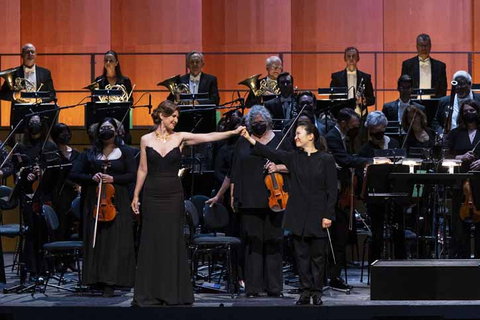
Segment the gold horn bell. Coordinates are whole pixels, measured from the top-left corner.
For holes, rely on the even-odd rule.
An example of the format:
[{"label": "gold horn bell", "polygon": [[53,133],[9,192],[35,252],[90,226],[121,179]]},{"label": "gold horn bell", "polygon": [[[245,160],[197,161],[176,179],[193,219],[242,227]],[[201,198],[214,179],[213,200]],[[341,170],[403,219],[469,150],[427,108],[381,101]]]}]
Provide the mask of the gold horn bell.
[{"label": "gold horn bell", "polygon": [[16,72],[18,68],[12,68],[0,72],[0,75],[5,81],[11,90],[13,91],[15,86],[14,84],[14,80],[13,79]]},{"label": "gold horn bell", "polygon": [[261,95],[262,93],[257,87],[258,80],[259,78],[262,74],[255,74],[257,75],[253,75],[238,83],[240,85],[244,85],[248,87],[254,94],[257,97]]},{"label": "gold horn bell", "polygon": [[167,88],[174,96],[177,90],[177,84],[178,80],[180,77],[180,75],[175,75],[175,76],[168,78],[157,84],[157,86],[163,86]]}]

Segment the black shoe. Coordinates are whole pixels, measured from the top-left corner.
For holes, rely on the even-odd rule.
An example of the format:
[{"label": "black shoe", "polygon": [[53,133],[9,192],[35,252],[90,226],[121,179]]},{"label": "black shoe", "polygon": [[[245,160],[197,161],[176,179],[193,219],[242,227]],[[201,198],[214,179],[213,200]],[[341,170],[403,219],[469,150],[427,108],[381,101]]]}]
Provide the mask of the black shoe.
[{"label": "black shoe", "polygon": [[322,296],[321,292],[316,292],[312,294],[312,299],[313,305],[315,305],[319,306],[323,304],[323,302],[321,298],[322,298]]},{"label": "black shoe", "polygon": [[268,297],[282,298],[284,297],[283,293],[279,292],[277,293],[273,293],[269,292],[268,294],[267,292]]},{"label": "black shoe", "polygon": [[302,292],[299,298],[296,302],[296,305],[309,305],[310,303],[310,296],[311,296],[310,292]]},{"label": "black shoe", "polygon": [[259,297],[259,293],[247,293],[246,296],[248,298],[255,298]]},{"label": "black shoe", "polygon": [[351,290],[352,288],[353,287],[347,284],[346,284],[342,278],[334,278],[330,280],[330,287],[343,290]]}]

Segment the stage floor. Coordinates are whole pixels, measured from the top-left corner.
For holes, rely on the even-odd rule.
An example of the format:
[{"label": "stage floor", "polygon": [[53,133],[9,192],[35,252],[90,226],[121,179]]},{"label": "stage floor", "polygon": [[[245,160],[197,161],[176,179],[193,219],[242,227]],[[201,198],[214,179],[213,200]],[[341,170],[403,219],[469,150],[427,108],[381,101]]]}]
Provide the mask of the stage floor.
[{"label": "stage floor", "polygon": [[[117,290],[113,298],[104,298],[99,294],[85,293],[81,294],[62,291],[48,287],[45,294],[37,292],[33,297],[30,293],[18,294],[0,294],[0,319],[55,319],[60,318],[93,320],[106,317],[114,319],[146,319],[150,318],[163,319],[228,319],[254,320],[259,319],[421,319],[480,319],[480,301],[370,301],[370,288],[366,283],[366,276],[364,276],[364,283],[360,282],[360,269],[352,265],[349,269],[349,283],[354,286],[351,295],[327,289],[324,293],[324,305],[320,307],[309,306],[305,307],[294,306],[298,295],[294,293],[295,287],[295,279],[290,278],[290,284],[285,285],[285,293],[283,298],[260,297],[248,300],[243,293],[232,299],[230,295],[223,293],[195,293],[195,304],[191,307],[131,308],[133,290],[123,291]],[[18,277],[7,268],[7,284],[2,287],[10,287],[18,283]],[[68,282],[67,287],[75,286],[76,279],[72,272],[66,275]],[[5,254],[5,264],[10,264],[13,255]],[[58,284],[55,280],[50,284]]]}]

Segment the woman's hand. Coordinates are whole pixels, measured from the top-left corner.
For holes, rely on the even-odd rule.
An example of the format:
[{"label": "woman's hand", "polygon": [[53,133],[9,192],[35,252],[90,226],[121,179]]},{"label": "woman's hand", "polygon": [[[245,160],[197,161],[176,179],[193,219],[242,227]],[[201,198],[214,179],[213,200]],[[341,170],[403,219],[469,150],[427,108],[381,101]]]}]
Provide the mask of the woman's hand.
[{"label": "woman's hand", "polygon": [[279,171],[276,164],[272,162],[268,162],[268,163],[265,167],[265,168],[268,172],[269,174],[279,172]]},{"label": "woman's hand", "polygon": [[480,169],[480,159],[478,160],[477,160],[471,163],[470,168],[470,170],[476,171]]},{"label": "woman's hand", "polygon": [[325,229],[330,227],[332,223],[332,220],[324,218],[322,220],[322,228],[324,228]]},{"label": "woman's hand", "polygon": [[457,157],[464,162],[470,162],[474,160],[475,158],[475,154],[471,151],[469,151],[464,154]]},{"label": "woman's hand", "polygon": [[92,180],[98,183],[102,180],[102,174],[100,173],[96,173],[92,178]]},{"label": "woman's hand", "polygon": [[134,196],[134,197],[131,204],[132,211],[137,215],[141,214],[140,213],[139,208],[140,210],[140,204],[138,196]]},{"label": "woman's hand", "polygon": [[242,133],[245,129],[246,131],[245,126],[241,126],[237,127],[237,128],[233,130],[233,132],[235,135],[239,135],[242,134]]},{"label": "woman's hand", "polygon": [[242,136],[253,145],[255,145],[256,141],[252,138],[248,131],[247,131],[244,126],[243,129],[241,132],[241,136]]},{"label": "woman's hand", "polygon": [[215,196],[212,198],[208,199],[205,203],[209,204],[210,206],[211,207],[212,207],[223,198],[223,196],[221,197]]},{"label": "woman's hand", "polygon": [[102,182],[105,183],[114,183],[114,181],[113,176],[112,176],[105,174],[101,174]]}]

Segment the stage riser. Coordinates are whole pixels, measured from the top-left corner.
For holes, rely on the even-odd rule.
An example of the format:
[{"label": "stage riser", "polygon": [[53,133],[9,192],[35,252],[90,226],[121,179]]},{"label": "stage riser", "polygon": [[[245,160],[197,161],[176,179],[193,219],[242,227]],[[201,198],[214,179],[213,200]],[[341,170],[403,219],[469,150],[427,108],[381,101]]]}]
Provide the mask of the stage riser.
[{"label": "stage riser", "polygon": [[377,261],[372,265],[371,294],[371,300],[480,300],[480,260],[411,260],[403,262],[393,261]]}]

